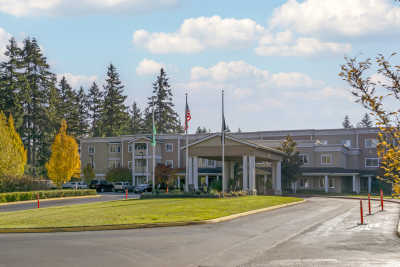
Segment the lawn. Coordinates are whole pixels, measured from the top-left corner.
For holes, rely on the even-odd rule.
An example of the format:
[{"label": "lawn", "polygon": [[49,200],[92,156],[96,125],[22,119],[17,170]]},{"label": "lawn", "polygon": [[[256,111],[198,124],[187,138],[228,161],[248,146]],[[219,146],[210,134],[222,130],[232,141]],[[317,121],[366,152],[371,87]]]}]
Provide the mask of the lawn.
[{"label": "lawn", "polygon": [[250,196],[248,197],[242,197],[218,199],[211,198],[197,199],[177,199],[124,200],[57,207],[34,209],[22,211],[8,212],[0,213],[0,228],[26,228],[49,227],[94,226],[103,225],[132,224],[147,224],[177,222],[198,221],[216,218],[257,209],[288,203],[300,201],[303,199],[292,197],[268,196]]}]

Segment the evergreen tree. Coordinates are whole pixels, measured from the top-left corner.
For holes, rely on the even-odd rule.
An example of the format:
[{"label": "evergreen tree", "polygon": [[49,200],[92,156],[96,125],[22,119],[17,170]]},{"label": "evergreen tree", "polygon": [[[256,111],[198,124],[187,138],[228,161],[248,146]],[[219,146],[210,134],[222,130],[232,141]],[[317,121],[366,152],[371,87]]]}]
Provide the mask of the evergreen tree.
[{"label": "evergreen tree", "polygon": [[129,115],[127,111],[127,107],[124,103],[127,97],[128,96],[123,95],[123,89],[124,87],[119,79],[119,75],[114,65],[110,64],[108,67],[107,74],[106,83],[104,86],[105,93],[104,98],[104,104],[102,112],[101,123],[104,136],[116,136],[120,135],[125,132],[128,125],[127,123],[129,120]]},{"label": "evergreen tree", "polygon": [[103,100],[103,93],[99,88],[95,82],[94,81],[89,90],[88,97],[88,108],[90,123],[90,134],[93,136],[101,136],[102,134],[100,120],[103,108],[104,101]]},{"label": "evergreen tree", "polygon": [[47,109],[49,104],[50,88],[54,87],[55,76],[50,70],[46,57],[44,57],[36,39],[30,39],[28,38],[23,41],[22,58],[21,62],[23,71],[21,75],[21,96],[20,101],[23,112],[23,124],[20,131],[23,140],[28,152],[28,162],[34,166],[43,165],[46,160],[46,147],[51,137],[47,133],[46,129],[49,124],[49,119]]},{"label": "evergreen tree", "polygon": [[21,73],[20,75],[21,67],[21,49],[19,48],[15,39],[11,38],[4,54],[6,57],[6,61],[0,63],[0,108],[8,117],[11,113],[14,117],[18,128],[22,123],[22,108],[19,101],[20,95],[20,85]]},{"label": "evergreen tree", "polygon": [[59,110],[62,118],[66,120],[67,124],[69,125],[68,130],[68,134],[75,136],[79,136],[80,123],[79,121],[80,115],[79,113],[80,99],[78,99],[78,95],[72,88],[69,84],[64,76],[63,76],[59,83],[61,99]]},{"label": "evergreen tree", "polygon": [[201,128],[200,126],[199,126],[196,131],[196,133],[200,134],[201,133],[207,133],[208,132],[206,128],[206,127]]},{"label": "evergreen tree", "polygon": [[343,128],[353,128],[353,127],[350,122],[349,116],[347,114],[344,118],[344,120],[342,124]]},{"label": "evergreen tree", "polygon": [[[168,80],[167,76],[163,68],[161,68],[160,73],[156,80],[153,84],[154,108],[155,118],[155,122],[158,133],[171,133],[182,132],[182,128],[179,117],[177,113],[174,109],[174,105],[172,101],[173,96]],[[148,101],[148,106],[145,111],[146,130],[151,133],[152,126],[152,122],[153,98],[149,96]]]},{"label": "evergreen tree", "polygon": [[301,175],[300,166],[301,168],[302,162],[299,153],[296,149],[297,145],[295,141],[288,135],[284,140],[281,145],[280,150],[286,154],[282,162],[282,185],[287,191],[291,186]]},{"label": "evergreen tree", "polygon": [[144,133],[145,129],[143,117],[141,112],[140,109],[135,101],[134,101],[130,110],[130,133],[133,134]]},{"label": "evergreen tree", "polygon": [[362,128],[366,128],[373,127],[373,123],[368,113],[365,113],[362,119],[359,124],[360,127]]},{"label": "evergreen tree", "polygon": [[76,96],[76,100],[78,113],[78,129],[77,136],[82,137],[82,136],[86,136],[89,132],[88,113],[88,103],[87,96],[84,91],[83,87],[80,87],[80,88]]}]

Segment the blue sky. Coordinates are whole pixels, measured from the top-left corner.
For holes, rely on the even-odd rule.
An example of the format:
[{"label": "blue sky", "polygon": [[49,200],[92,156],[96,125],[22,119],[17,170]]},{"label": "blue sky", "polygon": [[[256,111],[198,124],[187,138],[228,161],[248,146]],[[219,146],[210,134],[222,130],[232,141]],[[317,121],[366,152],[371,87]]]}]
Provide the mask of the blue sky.
[{"label": "blue sky", "polygon": [[[95,80],[102,83],[107,65],[111,62],[116,65],[124,82],[129,105],[135,99],[143,109],[147,97],[151,95],[152,84],[161,65],[165,67],[170,78],[177,110],[182,116],[184,108],[184,94],[188,91],[192,117],[191,129],[201,125],[216,131],[220,126],[220,92],[223,88],[226,93],[226,116],[229,127],[233,130],[240,128],[245,131],[290,129],[339,128],[344,117],[347,113],[355,124],[360,120],[365,111],[352,99],[348,86],[337,77],[345,55],[367,57],[382,53],[389,54],[397,50],[399,41],[400,7],[390,0],[279,0],[274,1],[146,0],[0,0],[0,53],[4,48],[9,37],[14,35],[19,41],[27,36],[36,37],[43,48],[54,73],[65,76],[74,87],[85,86]],[[381,78],[372,73],[376,79]]]}]

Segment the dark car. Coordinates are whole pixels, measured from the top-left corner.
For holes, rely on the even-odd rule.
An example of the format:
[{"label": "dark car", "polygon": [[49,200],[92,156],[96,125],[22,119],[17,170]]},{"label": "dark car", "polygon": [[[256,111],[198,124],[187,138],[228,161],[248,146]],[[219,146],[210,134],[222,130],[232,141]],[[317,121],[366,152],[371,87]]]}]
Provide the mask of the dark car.
[{"label": "dark car", "polygon": [[113,184],[108,182],[109,181],[103,180],[92,180],[90,185],[88,186],[92,189],[96,189],[97,192],[112,192],[114,187]]},{"label": "dark car", "polygon": [[152,190],[152,185],[146,184],[142,184],[135,186],[134,191],[136,193],[151,192]]}]

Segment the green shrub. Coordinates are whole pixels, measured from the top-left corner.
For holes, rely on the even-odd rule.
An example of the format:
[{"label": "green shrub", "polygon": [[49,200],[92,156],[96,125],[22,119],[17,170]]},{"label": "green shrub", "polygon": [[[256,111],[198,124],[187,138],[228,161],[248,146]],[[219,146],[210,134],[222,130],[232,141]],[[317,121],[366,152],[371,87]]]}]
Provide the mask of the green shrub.
[{"label": "green shrub", "polygon": [[86,189],[88,190],[56,190],[40,191],[22,192],[0,193],[0,203],[12,202],[19,201],[34,200],[37,198],[37,194],[39,194],[39,199],[55,198],[90,195],[96,195],[96,190]]},{"label": "green shrub", "polygon": [[132,180],[132,175],[131,170],[130,170],[127,168],[112,168],[111,170],[110,168],[106,174],[106,180],[110,182],[116,182],[123,181],[128,182]]}]

